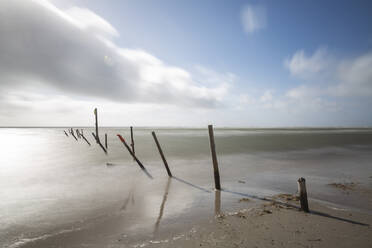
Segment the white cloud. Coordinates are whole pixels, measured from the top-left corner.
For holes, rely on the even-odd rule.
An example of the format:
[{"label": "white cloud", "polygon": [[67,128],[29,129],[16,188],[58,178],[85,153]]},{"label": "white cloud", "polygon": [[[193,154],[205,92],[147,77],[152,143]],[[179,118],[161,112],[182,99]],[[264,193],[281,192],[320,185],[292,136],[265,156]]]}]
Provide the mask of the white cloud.
[{"label": "white cloud", "polygon": [[358,96],[372,96],[372,52],[367,53],[351,60],[344,61],[340,64],[338,68],[337,75],[341,83],[337,85],[334,91],[335,95],[345,96],[349,96],[353,95]]},{"label": "white cloud", "polygon": [[252,96],[248,94],[241,94],[240,96],[239,94],[238,101],[239,105],[251,105],[256,104],[257,100]]},{"label": "white cloud", "polygon": [[260,98],[260,100],[262,103],[266,103],[271,102],[273,98],[272,93],[270,90],[266,90]]},{"label": "white cloud", "polygon": [[70,16],[72,20],[74,20],[77,26],[82,29],[88,30],[93,32],[102,33],[106,35],[116,36],[120,36],[117,30],[109,23],[101,17],[97,15],[93,12],[89,10],[84,8],[73,7],[64,12]]},{"label": "white cloud", "polygon": [[330,69],[331,63],[331,59],[324,48],[320,48],[315,51],[313,55],[309,56],[305,54],[304,50],[300,50],[295,53],[291,58],[284,61],[285,66],[289,69],[291,75],[297,77],[301,79],[311,79],[315,77],[313,76],[318,76],[323,73]]},{"label": "white cloud", "polygon": [[225,73],[217,72],[215,71],[200,65],[198,65],[194,67],[196,70],[194,74],[195,75],[195,79],[200,82],[203,82],[203,84],[212,85],[224,85],[228,86],[234,84],[235,80],[236,81],[237,77],[235,74],[231,73]]},{"label": "white cloud", "polygon": [[306,56],[303,50],[297,51],[291,58],[284,61],[285,66],[289,69],[290,74],[301,80],[304,80],[307,84],[295,88],[288,91],[287,96],[294,98],[325,95],[343,97],[351,97],[372,96],[372,51],[353,58],[341,58],[335,59],[335,56],[330,55],[325,49],[319,49],[314,52],[314,55]]},{"label": "white cloud", "polygon": [[317,97],[326,93],[319,89],[314,87],[310,87],[306,85],[302,85],[298,87],[296,87],[291,89],[286,92],[285,96],[290,98],[293,99],[303,99],[308,98]]},{"label": "white cloud", "polygon": [[242,10],[241,15],[241,21],[245,32],[249,33],[249,34],[264,28],[266,27],[267,20],[266,15],[266,10],[263,6],[245,5]]},{"label": "white cloud", "polygon": [[258,123],[262,126],[292,126],[331,125],[335,125],[338,123],[332,120],[336,115],[342,115],[343,110],[343,104],[339,102],[327,99],[322,96],[314,95],[307,95],[305,87],[299,87],[288,91],[283,94],[274,94],[273,91],[268,90],[264,90],[255,97],[247,94],[242,94],[236,102],[235,111],[241,112],[240,117],[248,116],[247,121],[250,123]]},{"label": "white cloud", "polygon": [[209,85],[203,84],[203,80],[198,81],[190,72],[182,68],[166,64],[160,59],[143,50],[122,48],[116,45],[112,39],[119,35],[116,29],[104,19],[89,10],[75,7],[67,10],[59,9],[47,1],[41,0],[25,1],[13,0],[11,1],[0,1],[0,93],[0,98],[9,92],[28,88],[34,93],[41,94],[44,89],[50,89],[46,96],[55,97],[51,94],[94,99],[107,99],[113,101],[125,103],[141,103],[170,104],[180,106],[207,108],[213,108],[222,104],[222,100],[228,92],[229,82],[223,82]]}]

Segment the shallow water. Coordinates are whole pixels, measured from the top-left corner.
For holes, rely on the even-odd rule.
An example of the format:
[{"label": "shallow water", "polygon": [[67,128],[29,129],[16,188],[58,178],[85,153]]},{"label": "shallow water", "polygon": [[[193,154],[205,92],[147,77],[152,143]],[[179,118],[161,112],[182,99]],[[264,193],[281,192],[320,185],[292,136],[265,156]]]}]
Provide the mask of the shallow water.
[{"label": "shallow water", "polygon": [[266,196],[284,192],[295,193],[297,189],[296,179],[306,177],[309,197],[365,212],[371,212],[372,202],[366,201],[363,190],[349,194],[326,185],[335,182],[355,182],[367,192],[372,189],[372,129],[214,129],[223,190],[220,196],[213,191],[213,175],[207,129],[154,128],[175,178],[169,180],[151,135],[152,128],[135,128],[135,147],[136,153],[154,179],[149,179],[138,167],[115,134],[121,134],[129,141],[129,128],[101,128],[100,133],[102,141],[104,132],[108,134],[108,153],[107,157],[93,139],[91,133],[94,129],[84,128],[84,134],[93,145],[89,146],[82,138],[77,141],[63,133],[63,128],[0,128],[1,143],[0,148],[0,246],[54,247],[57,243],[63,247],[77,247],[85,245],[96,247],[109,243],[113,246],[120,240],[134,240],[174,232],[181,228],[191,226],[196,219],[214,215],[220,207],[221,211],[250,206],[256,202],[238,203],[244,195]]}]

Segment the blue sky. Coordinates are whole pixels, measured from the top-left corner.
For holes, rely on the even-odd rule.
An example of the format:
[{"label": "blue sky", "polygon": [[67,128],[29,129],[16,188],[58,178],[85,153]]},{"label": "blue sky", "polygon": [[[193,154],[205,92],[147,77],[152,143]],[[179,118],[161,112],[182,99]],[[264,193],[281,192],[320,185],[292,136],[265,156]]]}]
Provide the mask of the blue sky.
[{"label": "blue sky", "polygon": [[[372,126],[372,114],[368,107],[372,102],[372,1],[146,1],[85,1],[39,0],[31,1],[26,8],[21,6],[21,1],[0,3],[9,10],[1,18],[8,24],[0,28],[0,34],[8,37],[1,49],[7,52],[3,59],[5,75],[0,78],[1,109],[0,125],[89,125],[91,121],[91,109],[97,106],[103,111],[103,124],[119,126],[123,125],[202,126],[211,123],[222,126]],[[37,62],[38,66],[16,62],[26,60],[38,55]],[[118,113],[128,112],[133,118],[118,118]],[[12,45],[16,39],[23,41],[16,49]],[[40,117],[46,114],[54,115],[51,119],[46,120]],[[80,106],[80,114],[75,107]]]},{"label": "blue sky", "polygon": [[[247,77],[253,74],[263,78],[267,77],[267,69],[268,65],[273,78],[287,75],[281,66],[284,58],[290,56],[301,48],[310,53],[323,46],[331,50],[333,54],[342,56],[355,56],[370,50],[372,46],[372,18],[370,14],[372,9],[372,1],[209,1],[169,1],[74,1],[78,6],[90,8],[110,22],[120,33],[117,43],[124,47],[142,48],[170,63],[188,67],[193,66],[196,62],[215,69],[229,71]],[[266,12],[266,27],[251,34],[245,33],[241,21],[241,12],[245,5],[262,6]]]}]

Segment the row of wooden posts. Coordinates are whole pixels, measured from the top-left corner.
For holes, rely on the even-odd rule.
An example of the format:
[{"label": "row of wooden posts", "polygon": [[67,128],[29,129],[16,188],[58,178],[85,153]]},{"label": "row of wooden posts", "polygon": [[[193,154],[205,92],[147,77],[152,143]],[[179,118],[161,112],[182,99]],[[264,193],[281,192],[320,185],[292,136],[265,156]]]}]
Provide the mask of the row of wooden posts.
[{"label": "row of wooden posts", "polygon": [[[215,188],[217,190],[221,190],[221,186],[219,170],[215,144],[213,126],[208,124],[209,139],[213,165]],[[124,138],[119,134],[117,134],[118,137],[130,154],[140,167],[141,169],[145,171],[147,175],[151,177],[144,166],[140,161],[135,154],[134,140],[133,131],[133,127],[130,127],[131,141],[130,147],[126,142]],[[309,212],[306,187],[306,180],[302,177],[297,180],[298,186],[298,193],[299,191],[301,210]],[[97,109],[94,110],[95,118],[95,133],[92,131],[92,135],[96,141],[96,142],[102,149],[107,156],[108,151],[107,134],[105,132],[105,145],[103,146],[100,140],[98,130],[98,116]],[[160,155],[169,177],[173,176],[169,167],[166,159],[156,135],[155,131],[152,131],[152,135],[158,149]],[[90,142],[86,138],[83,133],[83,129],[75,129],[76,135],[75,137],[74,129],[70,128],[68,131],[73,137],[76,141],[80,138],[84,139],[89,146],[91,146]],[[64,130],[65,135],[69,136],[67,132]]]}]

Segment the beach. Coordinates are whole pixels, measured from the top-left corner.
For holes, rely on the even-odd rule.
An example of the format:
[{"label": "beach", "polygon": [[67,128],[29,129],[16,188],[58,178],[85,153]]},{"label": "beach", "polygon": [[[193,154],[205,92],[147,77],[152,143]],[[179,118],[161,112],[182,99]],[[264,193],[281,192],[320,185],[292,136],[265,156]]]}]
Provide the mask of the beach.
[{"label": "beach", "polygon": [[370,226],[372,222],[371,215],[366,215],[359,212],[347,211],[323,206],[314,202],[310,202],[313,209],[311,213],[307,213],[301,212],[296,209],[275,205],[267,204],[257,208],[242,209],[236,212],[230,212],[220,215],[206,223],[201,224],[188,231],[172,237],[164,237],[163,239],[151,240],[133,245],[133,247],[370,247],[372,240],[372,232]]},{"label": "beach", "polygon": [[[129,139],[129,128],[102,128],[101,135],[108,133],[108,156],[104,153],[89,134],[94,129],[84,128],[84,132],[93,145],[65,136],[62,128],[1,128],[0,133],[3,139],[0,173],[1,198],[0,209],[0,247],[193,247],[197,246],[238,247],[304,247],[348,247],[352,246],[367,247],[371,243],[372,181],[372,129],[243,129],[215,128],[215,139],[221,178],[222,191],[214,191],[213,171],[207,129],[195,128],[134,128],[136,154],[151,175],[152,180],[142,171],[115,135],[122,134],[124,138]],[[297,180],[301,177],[306,178],[310,210],[309,214],[298,211],[299,202],[289,197],[297,194]],[[169,179],[151,135],[151,130],[155,130],[174,177]]]}]

